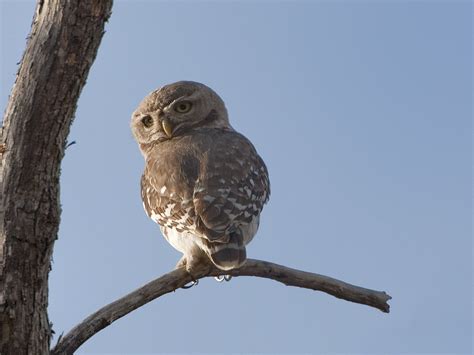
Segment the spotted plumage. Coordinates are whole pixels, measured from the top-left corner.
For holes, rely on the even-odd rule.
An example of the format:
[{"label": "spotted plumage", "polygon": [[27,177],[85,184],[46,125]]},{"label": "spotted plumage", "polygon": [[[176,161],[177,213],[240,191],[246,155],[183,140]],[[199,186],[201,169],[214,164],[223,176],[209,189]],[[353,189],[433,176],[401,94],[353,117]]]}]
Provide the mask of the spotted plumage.
[{"label": "spotted plumage", "polygon": [[141,181],[141,190],[143,205],[148,216],[158,224],[169,243],[184,254],[181,263],[189,269],[204,256],[221,269],[228,270],[242,265],[246,258],[246,246],[253,238],[258,228],[261,210],[269,197],[270,189],[267,168],[249,140],[232,128],[223,102],[217,94],[205,85],[193,82],[176,82],[150,93],[142,102],[132,116],[132,130],[145,158],[145,168]]}]

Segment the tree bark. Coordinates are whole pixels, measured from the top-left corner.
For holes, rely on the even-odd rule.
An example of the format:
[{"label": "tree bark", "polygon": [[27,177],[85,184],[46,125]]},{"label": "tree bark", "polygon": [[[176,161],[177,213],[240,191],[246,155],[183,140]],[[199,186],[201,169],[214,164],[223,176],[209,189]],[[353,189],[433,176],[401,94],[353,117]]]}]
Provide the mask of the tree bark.
[{"label": "tree bark", "polygon": [[64,153],[66,141],[80,94],[104,33],[104,26],[110,15],[113,0],[85,0],[77,1],[57,0],[38,1],[31,31],[4,117],[0,145],[0,355],[49,354],[51,329],[47,314],[48,296],[48,277],[53,246],[56,239],[60,220],[59,187],[60,164]]}]

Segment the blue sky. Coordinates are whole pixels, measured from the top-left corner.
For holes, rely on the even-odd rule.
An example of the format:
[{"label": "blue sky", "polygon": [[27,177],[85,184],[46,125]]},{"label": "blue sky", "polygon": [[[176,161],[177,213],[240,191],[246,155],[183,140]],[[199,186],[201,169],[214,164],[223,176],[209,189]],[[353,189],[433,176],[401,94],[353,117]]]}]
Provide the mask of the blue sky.
[{"label": "blue sky", "polygon": [[[50,316],[57,334],[69,329],[98,308],[170,270],[181,256],[165,242],[156,225],[146,217],[140,202],[139,181],[144,162],[129,130],[129,117],[141,99],[152,90],[167,83],[183,79],[203,82],[216,90],[225,100],[233,126],[251,139],[269,167],[273,195],[263,214],[259,232],[247,250],[249,256],[335,277],[365,287],[388,291],[393,297],[390,314],[311,291],[287,287],[268,280],[238,277],[223,285],[207,278],[194,288],[162,297],[121,319],[84,344],[79,353],[385,353],[472,353],[471,119],[472,115],[472,4],[468,1],[116,1],[107,31],[81,97],[69,139],[78,142],[66,151],[61,176],[62,221],[50,281]],[[4,111],[34,11],[34,1],[1,1],[1,83],[0,108]]]}]

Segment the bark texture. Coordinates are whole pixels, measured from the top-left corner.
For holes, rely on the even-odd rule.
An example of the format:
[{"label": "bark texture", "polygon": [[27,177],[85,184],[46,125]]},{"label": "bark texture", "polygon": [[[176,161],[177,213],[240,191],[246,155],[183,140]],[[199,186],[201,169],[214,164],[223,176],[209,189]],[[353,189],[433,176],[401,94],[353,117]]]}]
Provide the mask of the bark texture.
[{"label": "bark texture", "polygon": [[79,1],[55,0],[38,1],[31,31],[4,117],[0,145],[0,355],[49,354],[51,327],[47,316],[48,294],[48,277],[53,246],[56,239],[60,220],[59,185],[60,165],[77,102],[90,68],[95,58],[104,30],[104,26],[110,15],[113,0],[83,0]]},{"label": "bark texture", "polygon": [[[246,263],[240,268],[227,271],[222,271],[211,265],[201,265],[201,269],[193,270],[193,276],[196,280],[208,276],[217,276],[225,274],[235,276],[254,276],[271,279],[287,285],[321,291],[345,300],[370,306],[387,313],[391,310],[388,301],[392,297],[382,291],[373,290],[349,284],[333,278],[318,274],[298,270],[265,261],[248,259]],[[149,302],[161,296],[181,288],[193,280],[190,274],[183,268],[179,268],[168,273],[121,298],[103,307],[85,319],[64,336],[59,339],[58,343],[52,351],[52,355],[71,355],[86,341],[101,330],[120,318]]]}]

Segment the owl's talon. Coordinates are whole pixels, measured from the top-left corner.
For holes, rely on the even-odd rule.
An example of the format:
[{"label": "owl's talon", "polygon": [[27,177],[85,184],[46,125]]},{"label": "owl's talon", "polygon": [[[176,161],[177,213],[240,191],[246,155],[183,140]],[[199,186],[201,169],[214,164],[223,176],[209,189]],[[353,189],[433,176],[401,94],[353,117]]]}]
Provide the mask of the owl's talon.
[{"label": "owl's talon", "polygon": [[192,281],[188,284],[185,285],[180,288],[184,289],[188,289],[194,287],[192,286],[197,286],[199,284],[199,280],[194,280]]},{"label": "owl's talon", "polygon": [[214,279],[218,282],[223,282],[225,280],[225,276],[223,275],[218,275],[220,276],[215,276]]},{"label": "owl's talon", "polygon": [[220,276],[215,276],[214,278],[217,282],[221,282],[225,281],[227,282],[231,280],[232,278],[232,276],[230,275],[218,275]]}]

